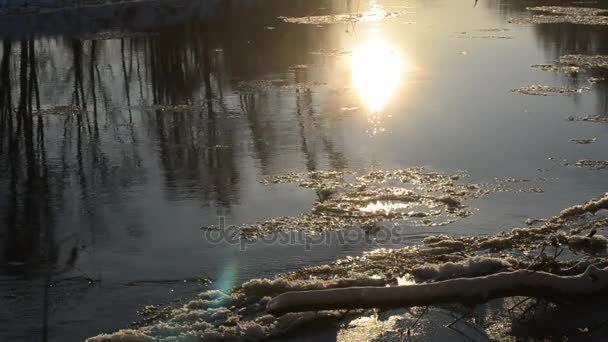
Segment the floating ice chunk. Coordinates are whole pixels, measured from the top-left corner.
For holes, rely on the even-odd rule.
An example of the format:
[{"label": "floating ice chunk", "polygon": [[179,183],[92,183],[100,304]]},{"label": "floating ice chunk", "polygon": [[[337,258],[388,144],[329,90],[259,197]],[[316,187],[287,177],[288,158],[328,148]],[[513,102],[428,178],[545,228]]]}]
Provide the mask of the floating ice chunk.
[{"label": "floating ice chunk", "polygon": [[608,209],[608,192],[602,198],[589,201],[586,204],[573,206],[565,209],[560,212],[559,218],[564,219],[570,218],[581,215],[587,213],[591,213],[593,214],[600,210],[604,209]]},{"label": "floating ice chunk", "polygon": [[130,329],[122,330],[111,334],[103,334],[87,339],[86,342],[152,342],[156,340],[152,337],[147,335],[139,331],[134,330]]}]

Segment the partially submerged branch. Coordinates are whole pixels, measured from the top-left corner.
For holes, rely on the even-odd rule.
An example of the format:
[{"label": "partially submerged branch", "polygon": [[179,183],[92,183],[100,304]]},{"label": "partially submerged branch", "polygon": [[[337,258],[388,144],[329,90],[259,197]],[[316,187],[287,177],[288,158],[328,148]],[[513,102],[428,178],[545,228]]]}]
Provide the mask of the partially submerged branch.
[{"label": "partially submerged branch", "polygon": [[284,293],[272,299],[267,306],[268,311],[274,315],[281,315],[292,312],[349,309],[380,308],[392,308],[435,305],[449,303],[462,303],[468,305],[481,304],[497,298],[518,296],[543,298],[560,301],[603,294],[608,294],[608,268],[599,269],[591,264],[584,273],[576,276],[560,276],[549,273],[524,270],[498,273],[483,277],[454,279],[432,283],[392,287],[357,287]]}]

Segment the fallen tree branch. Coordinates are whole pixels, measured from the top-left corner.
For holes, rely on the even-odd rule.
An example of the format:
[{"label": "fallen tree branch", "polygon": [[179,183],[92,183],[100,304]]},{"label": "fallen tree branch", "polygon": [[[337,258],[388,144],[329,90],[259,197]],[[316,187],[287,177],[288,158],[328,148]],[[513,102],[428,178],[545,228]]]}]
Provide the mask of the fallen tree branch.
[{"label": "fallen tree branch", "polygon": [[471,306],[484,303],[492,299],[517,296],[542,298],[552,301],[560,301],[603,294],[608,294],[608,268],[599,269],[591,264],[583,274],[575,276],[560,276],[549,273],[526,270],[503,272],[477,278],[462,278],[423,284],[389,287],[357,287],[334,289],[286,292],[272,299],[267,306],[268,311],[276,316],[292,312],[349,309],[380,308],[386,309],[391,308],[435,305],[449,303],[460,303]]}]

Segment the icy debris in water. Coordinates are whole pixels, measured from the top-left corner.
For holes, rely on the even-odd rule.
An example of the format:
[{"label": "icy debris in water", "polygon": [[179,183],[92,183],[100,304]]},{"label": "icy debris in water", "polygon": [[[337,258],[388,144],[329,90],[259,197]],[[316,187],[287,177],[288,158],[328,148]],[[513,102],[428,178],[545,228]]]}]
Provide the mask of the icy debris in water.
[{"label": "icy debris in water", "polygon": [[219,307],[223,305],[230,297],[221,291],[217,290],[209,290],[199,294],[197,299],[193,300],[185,305],[190,309],[200,309],[212,307]]},{"label": "icy debris in water", "polygon": [[[277,318],[268,314],[267,305],[271,298],[267,296],[285,292],[346,286],[373,285],[400,285],[411,275],[423,280],[440,280],[491,274],[502,271],[521,270],[543,271],[563,275],[579,275],[588,265],[608,266],[608,260],[597,253],[605,253],[607,240],[596,232],[608,226],[608,219],[598,211],[608,208],[608,193],[601,198],[565,209],[557,216],[543,221],[543,225],[538,227],[514,228],[510,231],[487,237],[451,237],[443,235],[427,237],[423,241],[423,246],[394,249],[381,249],[368,252],[361,256],[345,257],[327,265],[306,267],[278,275],[271,279],[257,279],[233,288],[230,293],[208,291],[201,294],[191,302],[171,311],[161,322],[152,322],[135,330],[122,330],[112,334],[103,334],[87,340],[92,342],[111,341],[214,341],[218,340],[247,341],[284,337],[286,333],[294,333],[306,323],[318,322],[345,323],[351,318],[372,314],[363,310],[310,312],[285,315]],[[213,308],[201,308],[198,300],[216,300],[222,298],[226,300],[223,307]],[[496,317],[479,326],[486,332],[505,322]],[[578,254],[564,253],[556,260],[552,251],[544,249],[548,246],[554,249],[567,248]],[[381,179],[384,172],[369,174],[365,178]],[[499,308],[502,319],[508,318],[507,306]],[[489,246],[496,247],[492,254],[484,250]],[[502,337],[510,337],[505,333],[498,333]],[[590,230],[587,235],[581,235],[586,230]]]},{"label": "icy debris in water", "polygon": [[[569,74],[575,74],[583,72],[589,72],[599,68],[608,68],[608,56],[604,55],[564,55],[559,58],[559,60],[552,63],[532,65],[532,67],[545,71],[552,72],[559,72]],[[586,80],[589,84],[593,85],[604,79],[602,78],[590,77]]]},{"label": "icy debris in water", "polygon": [[552,72],[560,72],[568,74],[575,74],[581,71],[580,67],[574,66],[567,66],[558,64],[546,63],[544,64],[537,64],[530,66],[533,68],[539,69],[543,71]]},{"label": "icy debris in water", "polygon": [[460,262],[449,262],[442,264],[429,264],[417,267],[412,270],[412,274],[419,279],[431,279],[436,280],[469,277],[480,276],[494,273],[510,269],[512,266],[508,259],[477,256]]},{"label": "icy debris in water", "polygon": [[511,236],[505,236],[507,237],[499,236],[494,236],[481,241],[479,241],[477,245],[479,249],[483,250],[498,251],[509,249],[514,247],[514,242]]},{"label": "icy debris in water", "polygon": [[449,207],[461,207],[461,204],[459,200],[451,196],[441,196],[441,197],[437,199],[437,201],[445,204]]},{"label": "icy debris in water", "polygon": [[526,218],[525,224],[529,226],[532,225],[539,223],[545,222],[547,220],[539,219],[528,218],[527,220]]},{"label": "icy debris in water", "polygon": [[508,40],[516,38],[514,36],[498,35],[484,35],[482,36],[472,36],[473,39],[503,39]]},{"label": "icy debris in water", "polygon": [[434,235],[436,236],[431,236],[425,237],[422,241],[423,244],[427,245],[436,243],[447,240],[451,240],[453,239],[449,236],[445,235]]},{"label": "icy debris in water", "polygon": [[479,29],[475,31],[487,33],[483,35],[469,35],[466,31],[460,32],[455,32],[452,37],[462,39],[514,39],[515,37],[507,35],[494,34],[500,32],[506,32],[510,29],[501,29],[497,28],[495,29]]},{"label": "icy debris in water", "polygon": [[419,218],[428,217],[426,216],[433,215],[433,213],[417,212],[413,211],[409,211],[408,213],[407,211],[407,216],[410,217],[415,218],[413,217]]},{"label": "icy debris in water", "polygon": [[546,182],[546,178],[539,177],[532,179],[518,179],[509,177],[501,179],[497,178],[495,179],[496,183],[488,191],[495,192],[527,193],[541,193],[545,191],[539,187],[528,187],[532,183]]},{"label": "icy debris in water", "polygon": [[292,71],[299,70],[305,70],[309,68],[309,66],[305,64],[297,64],[299,65],[294,65],[289,67],[288,69]]},{"label": "icy debris in water", "polygon": [[151,315],[157,312],[157,307],[156,307],[153,305],[147,305],[141,310],[140,314],[145,315]]},{"label": "icy debris in water", "polygon": [[465,242],[449,239],[444,240],[433,243],[425,243],[426,247],[430,249],[425,251],[435,254],[454,253],[452,252],[463,251],[466,247]]},{"label": "icy debris in water", "polygon": [[596,141],[598,139],[595,137],[591,138],[572,139],[569,139],[569,142],[573,142],[577,144],[590,144]]},{"label": "icy debris in water", "polygon": [[570,116],[565,119],[568,121],[574,121],[593,122],[608,122],[608,116],[602,115],[596,115],[588,114],[590,115],[580,116]]},{"label": "icy debris in water", "polygon": [[[265,304],[261,305],[264,300],[257,301],[258,298],[249,298],[245,300],[236,300],[232,309],[248,314],[247,318],[226,308],[210,310],[196,310],[189,313],[181,309],[174,310],[177,315],[189,315],[187,319],[178,320],[173,319],[166,322],[160,322],[134,330],[122,330],[112,334],[103,334],[87,339],[88,342],[98,342],[155,341],[166,342],[189,341],[256,341],[282,335],[312,321],[334,321],[347,317],[343,312],[333,311],[325,311],[302,313],[290,313],[277,318],[265,313]],[[222,318],[211,323],[207,321],[209,312],[221,312],[225,314]],[[360,314],[358,309],[351,314]]]},{"label": "icy debris in water", "polygon": [[512,89],[512,92],[528,95],[532,95],[547,96],[553,94],[579,94],[585,92],[591,91],[590,87],[571,88],[540,85],[533,85],[529,86]]},{"label": "icy debris in water", "polygon": [[481,29],[477,29],[474,31],[485,32],[507,32],[512,31],[508,28],[483,28]]},{"label": "icy debris in water", "polygon": [[344,57],[352,55],[352,50],[342,49],[334,49],[328,50],[320,49],[320,50],[312,52],[311,53],[311,54],[316,55],[322,55],[332,57]]},{"label": "icy debris in water", "polygon": [[231,311],[224,307],[212,308],[204,309],[190,308],[187,303],[184,307],[177,311],[174,317],[169,320],[170,323],[182,323],[200,321],[204,321],[214,325],[220,324],[226,321],[231,315]]},{"label": "icy debris in water", "polygon": [[567,66],[576,67],[585,69],[608,68],[608,55],[579,55],[567,55],[561,56],[559,60],[559,64]]},{"label": "icy debris in water", "polygon": [[600,82],[605,81],[605,78],[601,77],[589,77],[587,80],[588,83],[592,85],[595,85]]},{"label": "icy debris in water", "polygon": [[569,23],[581,25],[608,25],[608,16],[604,15],[608,12],[606,9],[579,7],[547,6],[539,6],[535,7],[526,7],[527,10],[535,12],[540,12],[549,13],[551,14],[538,14],[531,17],[525,18],[510,19],[508,22],[518,24],[544,24],[565,23]]},{"label": "icy debris in water", "polygon": [[571,207],[565,209],[560,212],[559,218],[564,219],[575,217],[586,213],[590,213],[594,214],[598,211],[604,209],[608,209],[608,192],[602,198],[598,199],[591,200],[584,204]]},{"label": "icy debris in water", "polygon": [[359,176],[351,172],[319,171],[303,174],[292,173],[269,177],[263,180],[264,184],[296,183],[301,187],[315,190],[318,198],[309,212],[293,217],[283,217],[273,218],[260,222],[241,226],[241,235],[254,234],[265,234],[278,231],[297,230],[316,232],[344,229],[356,226],[363,227],[382,221],[407,220],[414,224],[433,226],[443,225],[473,214],[462,201],[469,199],[476,198],[489,193],[478,185],[460,182],[461,174],[449,175],[428,171],[422,168],[411,168],[395,170],[374,170]]},{"label": "icy debris in water", "polygon": [[606,251],[608,240],[602,235],[597,235],[597,234],[590,237],[577,235],[567,236],[567,243],[570,248],[577,250],[585,250],[593,254],[601,253],[605,253]]},{"label": "icy debris in water", "polygon": [[582,159],[584,160],[579,160],[576,164],[576,166],[580,167],[584,167],[592,169],[599,170],[608,168],[608,161],[602,160],[598,160]]},{"label": "icy debris in water", "polygon": [[527,7],[526,9],[530,11],[545,12],[556,14],[568,15],[589,16],[596,16],[604,13],[608,13],[608,9],[595,8],[583,7],[576,7],[554,6],[538,6],[534,7]]},{"label": "icy debris in water", "polygon": [[358,22],[364,22],[379,21],[388,18],[395,18],[404,14],[400,11],[387,11],[380,9],[376,9],[361,13],[338,14],[298,17],[279,17],[279,19],[287,23],[298,24],[323,25],[328,24],[349,23]]},{"label": "icy debris in water", "polygon": [[85,341],[90,342],[152,342],[156,341],[154,338],[136,330],[127,329],[125,330],[121,330],[115,333],[111,334],[103,334],[90,338]]}]

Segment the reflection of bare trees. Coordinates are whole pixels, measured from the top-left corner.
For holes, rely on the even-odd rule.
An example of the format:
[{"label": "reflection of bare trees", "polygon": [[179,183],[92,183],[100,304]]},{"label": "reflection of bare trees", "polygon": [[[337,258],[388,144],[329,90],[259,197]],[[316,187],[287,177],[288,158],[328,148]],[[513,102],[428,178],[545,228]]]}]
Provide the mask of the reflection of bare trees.
[{"label": "reflection of bare trees", "polygon": [[[270,173],[285,160],[297,165],[303,156],[308,170],[320,168],[326,158],[330,168],[345,168],[346,160],[323,121],[317,118],[314,92],[307,90],[233,91],[239,82],[262,79],[279,74],[290,79],[289,66],[310,63],[309,51],[319,50],[323,43],[312,26],[284,25],[280,35],[272,35],[263,27],[280,25],[276,18],[280,15],[306,15],[318,10],[319,2],[298,0],[288,4],[279,0],[272,0],[269,4],[222,1],[223,16],[166,27],[148,35],[102,40],[86,40],[76,36],[18,41],[7,39],[3,41],[0,56],[0,236],[0,265],[19,265],[10,271],[37,280],[32,286],[40,285],[41,296],[34,296],[36,312],[40,313],[43,340],[47,339],[49,322],[56,296],[47,285],[73,277],[87,278],[78,269],[80,252],[95,244],[106,228],[104,206],[120,207],[126,200],[125,191],[147,181],[148,168],[159,160],[162,188],[170,199],[195,198],[205,205],[214,204],[228,208],[239,200],[239,183],[242,170],[243,147],[253,146],[253,158],[261,164],[262,173]],[[282,149],[285,143],[300,149],[302,153],[290,153]],[[294,81],[306,83],[306,75],[301,74]],[[284,110],[286,101],[297,108]]]},{"label": "reflection of bare trees", "polygon": [[234,144],[238,142],[226,111],[221,89],[220,76],[215,67],[218,63],[213,54],[205,23],[199,25],[177,28],[147,39],[146,43],[149,47],[150,75],[154,106],[170,110],[155,109],[151,111],[154,118],[154,130],[159,146],[159,151],[168,188],[195,193],[205,202],[211,202],[211,194],[215,193],[217,201],[223,205],[228,205],[235,200],[236,187],[238,178]]},{"label": "reflection of bare trees", "polygon": [[[123,193],[132,186],[145,182],[149,166],[158,158],[163,189],[170,199],[188,197],[195,198],[205,205],[214,204],[228,208],[238,200],[243,147],[253,146],[254,159],[260,162],[263,173],[270,173],[287,158],[294,164],[304,157],[307,170],[316,170],[326,157],[330,167],[344,168],[346,161],[323,122],[314,117],[315,95],[309,90],[235,92],[232,88],[242,81],[263,79],[269,75],[287,73],[289,66],[308,63],[312,57],[306,52],[320,49],[321,40],[314,39],[314,28],[303,26],[285,26],[285,35],[270,37],[264,27],[277,25],[276,17],[293,11],[293,7],[276,0],[277,7],[246,7],[226,0],[226,17],[177,25],[146,36],[120,38],[108,40],[85,40],[78,38],[44,38],[23,41],[3,40],[0,57],[0,205],[1,265],[20,264],[19,275],[37,277],[42,290],[40,306],[42,333],[45,340],[54,298],[47,285],[66,277],[83,276],[77,268],[81,250],[95,244],[105,228],[103,208],[108,203],[118,208],[125,200]],[[301,13],[312,13],[318,4],[298,0]],[[292,146],[301,145],[302,154],[281,151],[285,142]],[[296,105],[295,112],[290,108],[282,119],[276,115],[284,110],[284,100]],[[306,82],[306,76],[301,74],[295,82]]]},{"label": "reflection of bare trees", "polygon": [[[0,260],[7,263],[28,265],[28,269],[34,271],[41,270],[46,274],[42,301],[43,331],[43,340],[46,340],[48,321],[48,272],[47,265],[55,265],[58,255],[56,239],[54,232],[54,221],[44,138],[44,124],[39,114],[34,122],[34,108],[39,111],[40,101],[38,86],[36,54],[34,41],[20,41],[18,51],[13,51],[13,43],[4,40],[1,67],[0,111],[2,116],[0,141],[1,151],[0,157],[7,157],[6,169],[0,169],[0,173],[9,181],[0,192],[0,203],[6,203],[7,208],[0,208],[4,217],[0,216],[0,227],[4,227],[3,254]],[[15,109],[12,99],[13,95],[12,86],[18,84],[18,101]],[[18,66],[17,80],[12,79],[13,56]]]},{"label": "reflection of bare trees", "polygon": [[[332,168],[345,168],[346,159],[335,145],[331,134],[314,113],[314,93],[308,90],[285,93],[244,92],[236,96],[226,96],[238,82],[264,78],[270,74],[286,74],[289,66],[310,63],[309,51],[321,49],[323,42],[317,36],[315,28],[304,25],[283,25],[279,36],[264,27],[281,25],[276,18],[280,15],[303,15],[318,12],[319,2],[297,1],[289,4],[276,0],[270,4],[222,2],[222,16],[172,26],[143,37],[125,37],[103,41],[73,38],[3,41],[0,66],[0,156],[3,161],[0,171],[7,181],[1,184],[4,207],[2,217],[11,237],[5,245],[8,259],[31,259],[42,250],[39,236],[52,235],[52,212],[60,212],[65,193],[78,194],[78,205],[86,220],[95,221],[98,216],[95,206],[99,192],[112,199],[120,200],[120,192],[125,186],[143,181],[142,134],[150,134],[156,146],[168,191],[196,191],[204,202],[217,201],[226,206],[238,199],[238,148],[251,144],[265,174],[277,160],[286,128],[295,133],[289,137],[291,145],[300,146],[307,170],[317,169],[325,155]],[[285,97],[295,101],[296,112],[286,114],[299,125],[299,130],[286,122],[278,124],[276,114],[283,107],[276,99]],[[76,236],[71,243],[81,240],[82,230],[65,233]],[[306,75],[296,75],[296,82],[306,82]],[[92,244],[97,234],[92,230],[87,233]],[[237,131],[240,126],[248,128],[248,134]],[[244,125],[235,125],[235,117],[244,121]],[[60,252],[55,250],[51,259],[57,259]]]},{"label": "reflection of bare trees", "polygon": [[[319,3],[301,1],[287,5],[279,1],[273,6],[254,3],[243,5],[227,1],[223,3],[225,16],[164,29],[156,35],[140,39],[138,46],[138,51],[145,51],[146,68],[152,90],[152,99],[155,106],[165,109],[153,111],[154,129],[166,180],[171,189],[184,189],[184,183],[195,189],[212,189],[217,192],[221,202],[236,191],[238,177],[235,146],[249,146],[249,137],[243,134],[235,135],[235,127],[227,117],[234,114],[226,108],[231,106],[223,94],[240,81],[261,79],[272,73],[285,72],[290,66],[309,62],[311,58],[309,51],[320,49],[310,44],[321,44],[320,39],[314,39],[314,27],[288,25],[281,28],[284,34],[271,37],[265,27],[277,25],[277,17],[281,15],[309,13],[316,11]],[[275,139],[284,128],[274,123],[274,114],[282,109],[275,100],[285,94],[277,94],[273,97],[262,92],[239,93],[239,106],[251,134],[251,144],[264,174],[270,172],[269,168],[283,143]],[[306,134],[321,134],[320,140],[331,156],[331,166],[339,168],[345,167],[345,159],[336,151],[331,140],[316,121],[314,129]],[[294,92],[294,96],[301,102],[301,95]],[[299,138],[296,134],[291,139]],[[176,107],[180,110],[170,110]]]},{"label": "reflection of bare trees", "polygon": [[[246,5],[238,2],[230,1],[224,1],[224,12],[228,14],[209,23],[214,38],[221,42],[224,57],[229,70],[234,78],[241,80],[246,79],[259,79],[272,73],[284,72],[293,65],[305,64],[311,59],[310,52],[319,50],[328,38],[318,34],[317,28],[306,25],[285,25],[276,17],[285,16],[303,16],[333,11],[327,7],[335,6],[324,1],[296,0],[287,2],[279,0],[272,0],[264,2],[256,1]],[[265,28],[277,26],[277,30],[268,30]]]},{"label": "reflection of bare trees", "polygon": [[347,159],[336,147],[331,137],[326,134],[326,127],[323,123],[319,122],[319,118],[314,117],[312,93],[310,89],[305,89],[296,93],[296,115],[299,122],[300,130],[300,138],[302,146],[302,151],[305,156],[307,168],[308,171],[315,171],[318,160],[315,156],[315,152],[309,141],[313,138],[318,138],[321,142],[322,149],[327,155],[331,168],[337,170],[342,170],[346,168],[347,164]]},{"label": "reflection of bare trees", "polygon": [[[48,171],[44,141],[44,125],[41,117],[32,109],[39,107],[36,68],[36,56],[33,41],[20,41],[18,50],[13,48],[13,42],[4,41],[3,46],[2,60],[0,64],[1,82],[0,97],[0,110],[2,117],[1,128],[2,132],[0,144],[3,152],[2,157],[8,159],[1,171],[8,181],[7,188],[0,193],[5,197],[1,203],[8,203],[3,226],[9,238],[5,242],[5,257],[7,261],[23,263],[38,263],[56,259],[56,255],[53,247],[52,224],[53,220],[51,216]],[[18,68],[16,80],[12,78],[12,58],[15,57]],[[17,103],[14,107],[13,88],[17,88]],[[51,237],[42,241],[40,237]]]},{"label": "reflection of bare trees", "polygon": [[201,47],[202,41],[198,35],[188,34],[188,31],[182,32],[175,30],[170,30],[169,32],[161,34],[157,37],[153,37],[148,40],[150,48],[150,70],[155,104],[174,104],[189,103],[203,82],[203,60],[200,55],[204,51]]},{"label": "reflection of bare trees", "polygon": [[[41,307],[43,341],[46,339],[50,307],[48,285],[57,277],[63,277],[75,271],[80,245],[94,243],[95,232],[71,226],[65,227],[58,223],[66,220],[62,211],[66,199],[78,194],[78,210],[84,214],[83,220],[91,223],[82,227],[93,227],[97,224],[96,203],[99,193],[119,193],[122,184],[117,183],[116,173],[109,172],[116,163],[104,148],[98,129],[95,109],[93,130],[87,100],[92,97],[95,108],[99,88],[96,83],[99,79],[96,67],[96,42],[88,44],[79,40],[72,40],[63,46],[71,56],[70,63],[65,66],[72,91],[64,98],[47,97],[41,96],[41,88],[51,89],[58,84],[40,83],[39,73],[56,70],[49,66],[48,56],[39,60],[42,42],[33,40],[16,42],[4,40],[0,68],[0,155],[0,175],[5,182],[0,182],[0,233],[3,237],[1,249],[0,264],[20,265],[24,276],[40,277],[43,291]],[[142,174],[133,169],[122,173],[133,179]],[[90,56],[87,81],[85,61],[87,46]],[[137,148],[123,153],[130,154],[130,158],[137,158]],[[87,234],[92,238],[88,241],[81,240]],[[91,87],[84,86],[88,80]],[[92,89],[89,94],[84,89]]]},{"label": "reflection of bare trees", "polygon": [[2,59],[0,63],[0,140],[0,153],[1,153],[6,142],[11,143],[12,141],[13,126],[12,101],[10,71],[10,58],[12,46],[11,41],[3,41],[3,50]]}]

